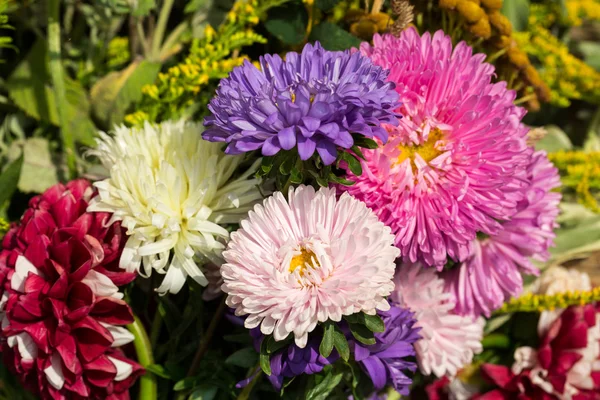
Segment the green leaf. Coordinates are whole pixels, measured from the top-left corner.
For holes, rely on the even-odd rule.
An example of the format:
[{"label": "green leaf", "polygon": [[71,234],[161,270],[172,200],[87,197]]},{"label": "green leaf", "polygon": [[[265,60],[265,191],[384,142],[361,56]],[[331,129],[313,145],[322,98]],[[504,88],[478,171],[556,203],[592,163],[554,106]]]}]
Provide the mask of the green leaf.
[{"label": "green leaf", "polygon": [[156,364],[152,364],[145,367],[146,370],[162,378],[171,380],[172,378],[168,371],[161,365]]},{"label": "green leaf", "polygon": [[344,361],[348,361],[350,355],[350,351],[348,342],[345,336],[338,326],[334,325],[335,328],[333,344],[336,349],[341,357]]},{"label": "green leaf", "polygon": [[271,375],[270,356],[267,352],[267,340],[263,339],[260,350],[259,363],[262,370],[265,374],[269,376]]},{"label": "green leaf", "polygon": [[11,148],[11,154],[19,154],[23,152],[24,158],[18,185],[19,190],[26,193],[41,193],[58,182],[57,173],[57,169],[52,160],[48,140],[44,138],[35,137],[26,140],[22,150],[15,142]]},{"label": "green leaf", "polygon": [[265,175],[269,173],[271,170],[272,169],[275,158],[275,157],[270,156],[272,157],[263,157],[261,163],[261,169]]},{"label": "green leaf", "polygon": [[324,48],[331,51],[344,50],[360,46],[361,40],[333,23],[327,22],[322,22],[313,28],[310,37],[310,41],[319,41]]},{"label": "green leaf", "polygon": [[213,386],[209,385],[202,385],[194,390],[189,397],[188,400],[212,400],[215,398],[218,391],[218,387]]},{"label": "green leaf", "polygon": [[324,332],[322,340],[319,347],[319,351],[322,356],[326,358],[329,357],[334,347],[334,342],[335,324],[329,321],[328,321],[323,324],[323,328]]},{"label": "green leaf", "polygon": [[291,175],[290,177],[291,183],[296,184],[301,184],[303,181],[303,177],[304,179],[303,173],[295,166],[294,166],[291,171]]},{"label": "green leaf", "polygon": [[210,0],[190,0],[186,5],[184,9],[184,13],[191,13],[195,12],[201,8],[208,8]]},{"label": "green leaf", "polygon": [[297,156],[298,155],[294,153],[290,151],[285,153],[283,160],[279,167],[279,173],[286,176],[291,174],[292,169],[294,166],[296,162]]},{"label": "green leaf", "polygon": [[200,383],[200,379],[197,377],[187,377],[175,383],[173,387],[174,392],[175,391],[181,391],[193,388],[197,386]]},{"label": "green leaf", "polygon": [[17,187],[21,170],[23,163],[24,157],[22,156],[10,163],[0,176],[0,206],[2,206],[5,202],[11,198]]},{"label": "green leaf", "polygon": [[355,176],[359,176],[362,175],[362,167],[360,162],[356,157],[349,153],[345,152],[343,152],[341,157],[341,161],[342,160],[346,161],[350,170]]},{"label": "green leaf", "polygon": [[266,350],[268,354],[272,354],[285,347],[289,344],[290,340],[289,341],[290,336],[289,336],[285,339],[281,341],[276,341],[272,335],[270,335],[265,339],[266,341]]},{"label": "green leaf", "polygon": [[[329,177],[329,181],[337,183],[343,185],[347,186],[351,186],[355,184],[355,182],[341,177],[336,176],[334,173],[330,173]],[[329,185],[328,181],[325,185],[321,185],[319,182],[320,185],[325,187]]]},{"label": "green leaf", "polygon": [[259,356],[253,348],[248,347],[237,351],[230,355],[225,361],[226,364],[232,365],[244,368],[249,368],[255,365]]},{"label": "green leaf", "polygon": [[[50,77],[47,67],[47,52],[45,40],[38,40],[27,55],[15,69],[6,82],[6,87],[13,102],[28,115],[35,119],[50,123],[55,126],[59,126],[59,122],[56,98],[50,83]],[[68,103],[66,113],[76,141],[87,146],[95,145],[94,137],[97,130],[89,115],[90,107],[86,92],[78,82],[68,78],[65,73],[65,80],[66,98]]]},{"label": "green leaf", "polygon": [[[313,387],[307,390],[305,396],[305,400],[326,400],[329,396],[332,391],[336,388],[341,381],[343,377],[343,371],[337,371],[332,368],[329,368],[324,378],[317,384]],[[314,380],[317,378],[314,375],[310,377]]]},{"label": "green leaf", "polygon": [[156,4],[155,0],[136,0],[133,4],[137,5],[136,6],[132,11],[132,15],[136,17],[142,17],[146,16],[155,8]]},{"label": "green leaf", "polygon": [[264,24],[265,28],[274,36],[286,44],[291,45],[297,45],[302,43],[305,37],[308,20],[308,15],[304,6],[300,3],[289,3],[282,6],[271,9]]},{"label": "green leaf", "polygon": [[382,319],[377,315],[368,315],[363,313],[364,317],[364,324],[367,328],[373,332],[384,332],[385,330],[385,325]]},{"label": "green leaf", "polygon": [[503,325],[510,320],[512,314],[503,314],[492,318],[487,321],[484,330],[484,334],[486,335],[494,331]]},{"label": "green leaf", "polygon": [[573,148],[571,141],[565,132],[561,130],[558,126],[553,125],[549,125],[544,127],[547,131],[546,136],[539,140],[535,145],[536,150],[544,150],[548,152],[553,152],[561,150],[569,150]]},{"label": "green leaf", "polygon": [[349,327],[352,334],[355,339],[362,343],[366,345],[372,345],[376,343],[373,332],[361,324],[349,323]]},{"label": "green leaf", "polygon": [[511,23],[514,30],[520,32],[525,31],[528,25],[528,20],[530,9],[530,4],[529,0],[504,0],[501,12],[508,18]]},{"label": "green leaf", "polygon": [[493,333],[484,337],[482,341],[482,345],[484,349],[491,348],[506,349],[510,347],[510,339],[507,335],[500,333]]},{"label": "green leaf", "polygon": [[356,145],[354,145],[351,147],[351,151],[355,153],[357,156],[363,160],[367,160],[366,159],[360,148]]},{"label": "green leaf", "polygon": [[335,7],[340,1],[341,0],[315,0],[315,4],[317,8],[321,10],[326,12],[329,11]]},{"label": "green leaf", "polygon": [[365,137],[361,135],[353,135],[354,139],[354,145],[363,148],[371,149],[375,149],[379,147],[379,145],[375,140]]},{"label": "green leaf", "polygon": [[95,118],[102,124],[105,129],[111,129],[116,124],[121,123],[129,107],[134,103],[140,100],[142,96],[141,90],[143,86],[154,82],[161,68],[161,64],[144,60],[136,60],[123,70],[110,73],[98,81],[91,89],[90,93],[92,108]]}]

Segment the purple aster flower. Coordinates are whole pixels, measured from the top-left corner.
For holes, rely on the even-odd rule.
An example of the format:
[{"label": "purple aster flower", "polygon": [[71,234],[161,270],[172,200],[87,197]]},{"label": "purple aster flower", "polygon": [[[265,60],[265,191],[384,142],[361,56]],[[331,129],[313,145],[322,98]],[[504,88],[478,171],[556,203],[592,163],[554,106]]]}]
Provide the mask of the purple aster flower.
[{"label": "purple aster flower", "polygon": [[[267,377],[271,383],[277,390],[281,389],[285,377],[289,378],[304,374],[309,375],[321,372],[325,366],[333,363],[339,359],[338,353],[334,350],[329,357],[325,358],[319,354],[320,338],[313,336],[308,340],[307,344],[303,349],[293,343],[272,355],[270,360],[271,370],[271,375]],[[259,352],[262,341],[266,337],[261,333],[259,328],[255,328],[249,331],[254,341],[254,348]],[[235,385],[239,388],[246,386],[255,376],[251,376]]]},{"label": "purple aster flower", "polygon": [[308,160],[316,150],[326,166],[333,163],[337,156],[337,148],[350,149],[354,143],[352,132],[371,138],[375,137],[386,143],[387,131],[381,127],[381,122],[398,126],[398,116],[394,111],[399,107],[398,96],[394,89],[394,84],[386,81],[389,72],[374,64],[359,52],[334,52],[323,49],[319,43],[305,45],[301,54],[294,52],[287,53],[284,60],[278,55],[266,55],[260,58],[260,70],[248,61],[233,70],[228,78],[222,80],[215,96],[207,106],[213,115],[205,118],[206,131],[202,134],[205,140],[227,143],[226,154],[236,154],[261,149],[264,156],[273,156],[281,150],[290,150],[297,146],[301,160]]},{"label": "purple aster flower", "polygon": [[407,370],[413,372],[417,369],[416,362],[407,360],[407,357],[415,357],[415,350],[413,344],[420,339],[419,328],[415,327],[414,313],[406,309],[392,305],[389,311],[379,313],[385,323],[385,332],[375,334],[376,343],[372,345],[364,345],[352,339],[355,359],[372,381],[376,390],[380,390],[387,385],[392,385],[396,391],[403,395],[408,395],[412,379],[405,374]]}]

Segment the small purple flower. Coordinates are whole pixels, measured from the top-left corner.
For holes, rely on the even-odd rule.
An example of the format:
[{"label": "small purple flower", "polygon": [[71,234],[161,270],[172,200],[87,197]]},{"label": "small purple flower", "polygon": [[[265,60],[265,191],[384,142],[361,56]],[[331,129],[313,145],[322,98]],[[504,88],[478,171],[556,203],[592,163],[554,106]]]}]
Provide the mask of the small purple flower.
[{"label": "small purple flower", "polygon": [[[268,378],[272,385],[277,389],[281,389],[285,377],[289,378],[304,374],[309,375],[321,372],[325,366],[333,363],[339,359],[339,354],[335,351],[327,358],[323,357],[319,353],[320,338],[314,336],[308,340],[307,344],[304,348],[300,348],[293,343],[277,352],[270,358],[271,374]],[[265,336],[261,333],[259,328],[255,328],[249,331],[254,341],[254,346],[259,353],[261,344]]]},{"label": "small purple flower", "polygon": [[408,395],[412,379],[405,374],[407,370],[413,372],[417,369],[416,363],[405,358],[415,356],[413,343],[420,339],[419,328],[415,327],[414,312],[392,305],[390,310],[386,312],[378,312],[385,324],[385,332],[375,334],[376,343],[372,345],[365,345],[353,340],[354,357],[372,381],[376,390],[380,390],[388,384],[393,386],[401,395]]},{"label": "small purple flower", "polygon": [[226,154],[236,154],[261,149],[264,156],[273,156],[281,150],[290,150],[297,146],[301,160],[308,160],[316,150],[326,166],[333,163],[337,156],[337,146],[347,150],[355,144],[351,133],[358,133],[370,138],[376,137],[385,143],[389,134],[380,124],[385,123],[397,126],[399,115],[394,111],[399,107],[398,96],[392,83],[386,82],[388,71],[376,66],[359,52],[337,52],[325,51],[318,42],[313,45],[307,43],[301,54],[290,52],[285,57],[285,61],[278,55],[266,55],[260,58],[260,70],[248,61],[233,70],[228,78],[222,80],[215,96],[207,107],[213,114],[205,119],[206,130],[203,134],[203,138],[210,141],[227,143]]}]

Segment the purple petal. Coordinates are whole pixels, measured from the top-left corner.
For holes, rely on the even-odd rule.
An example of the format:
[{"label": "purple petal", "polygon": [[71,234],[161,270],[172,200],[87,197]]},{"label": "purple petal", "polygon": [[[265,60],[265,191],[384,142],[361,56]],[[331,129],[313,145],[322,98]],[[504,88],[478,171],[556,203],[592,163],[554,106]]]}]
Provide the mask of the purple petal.
[{"label": "purple petal", "polygon": [[325,165],[330,165],[336,160],[337,156],[337,151],[336,146],[331,142],[326,140],[322,140],[317,143],[316,149],[322,160]]},{"label": "purple petal", "polygon": [[295,127],[286,127],[278,133],[277,137],[279,142],[281,146],[284,150],[289,150],[293,148],[296,144],[296,140]]},{"label": "purple petal", "polygon": [[298,144],[298,150],[301,160],[308,160],[314,153],[316,146],[316,141],[312,138],[307,138],[303,136],[299,136],[297,144]]}]

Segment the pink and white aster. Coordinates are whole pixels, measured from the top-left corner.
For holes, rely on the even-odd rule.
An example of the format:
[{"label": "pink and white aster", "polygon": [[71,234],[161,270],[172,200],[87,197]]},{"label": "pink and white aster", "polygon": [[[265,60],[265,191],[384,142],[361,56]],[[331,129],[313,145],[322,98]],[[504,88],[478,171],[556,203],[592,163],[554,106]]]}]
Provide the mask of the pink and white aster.
[{"label": "pink and white aster", "polygon": [[453,377],[464,366],[471,363],[474,355],[482,351],[481,341],[483,336],[484,318],[474,320],[470,317],[457,315],[453,311],[455,307],[453,294],[444,290],[444,282],[432,268],[424,268],[419,264],[405,264],[398,267],[394,280],[395,288],[391,296],[393,301],[415,312],[416,323],[414,327],[421,327],[420,334],[422,338],[415,343],[418,364],[422,373],[426,375],[434,374],[438,377],[447,376]]},{"label": "pink and white aster", "polygon": [[322,188],[316,192],[310,185],[289,189],[288,201],[280,191],[266,199],[262,205],[257,205],[241,223],[241,229],[233,233],[224,256],[226,263],[220,268],[224,283],[221,288],[227,295],[226,304],[234,309],[237,316],[248,315],[244,324],[249,330],[258,326],[264,335],[273,334],[275,340],[281,341],[293,333],[297,345],[303,349],[306,345],[309,332],[313,331],[319,322],[340,321],[342,316],[362,312],[373,315],[379,310],[385,311],[391,308],[386,298],[394,288],[392,280],[399,251],[393,245],[394,237],[390,231],[365,204],[346,193],[337,198],[334,188]]},{"label": "pink and white aster", "polygon": [[483,314],[489,317],[494,310],[499,307],[509,298],[520,295],[523,290],[522,274],[539,275],[539,270],[531,260],[546,261],[550,255],[548,250],[553,244],[554,230],[557,226],[556,219],[559,213],[559,205],[561,194],[551,190],[561,185],[557,170],[548,159],[545,152],[539,151],[534,153],[527,168],[528,187],[525,192],[526,196],[517,203],[517,211],[508,222],[502,222],[502,229],[498,234],[473,241],[473,254],[464,262],[443,273],[447,289],[456,295],[456,310],[459,314],[477,316]]},{"label": "pink and white aster", "polygon": [[395,84],[402,104],[398,112],[403,115],[397,127],[388,125],[389,141],[380,148],[366,152],[362,176],[349,176],[357,184],[342,189],[366,203],[386,225],[391,227],[405,262],[422,261],[441,270],[449,258],[462,262],[472,253],[471,244],[479,231],[492,236],[501,230],[500,221],[509,219],[516,211],[526,183],[523,176],[531,153],[526,144],[527,128],[520,122],[526,111],[514,105],[515,92],[507,89],[505,82],[493,83],[494,67],[483,62],[485,54],[473,54],[471,48],[463,41],[453,49],[451,38],[441,31],[421,36],[413,28],[405,30],[398,38],[391,35],[375,36],[373,46],[363,42],[361,52],[371,58],[375,64],[391,70],[388,79]]}]

